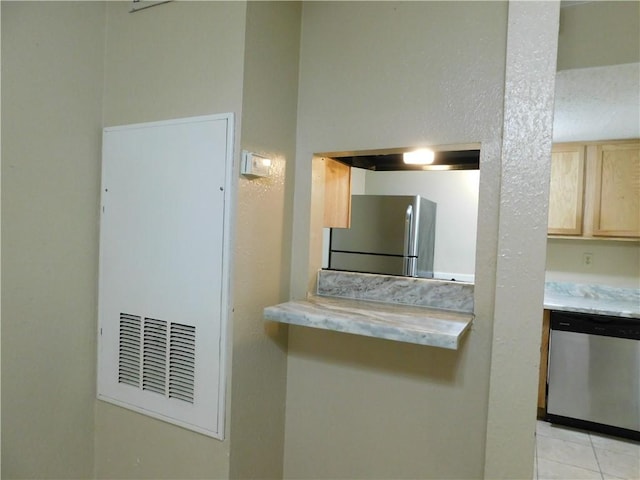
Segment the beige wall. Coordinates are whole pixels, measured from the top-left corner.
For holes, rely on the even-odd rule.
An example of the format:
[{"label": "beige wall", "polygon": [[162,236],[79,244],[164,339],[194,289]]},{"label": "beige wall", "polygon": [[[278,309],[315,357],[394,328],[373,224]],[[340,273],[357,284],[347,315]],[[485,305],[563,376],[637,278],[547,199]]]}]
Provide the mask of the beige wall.
[{"label": "beige wall", "polygon": [[[501,136],[507,7],[504,3],[469,2],[353,3],[318,2],[304,4],[297,144],[292,287],[293,297],[303,297],[314,271],[309,264],[311,159],[313,152],[401,147],[423,144],[482,143],[476,283],[476,320],[460,351],[456,352],[297,327],[290,328],[286,424],[285,474],[287,478],[477,478],[483,475],[495,275]],[[312,251],[312,265],[318,265],[320,252]]]},{"label": "beige wall", "polygon": [[[286,478],[351,477],[482,478],[488,457],[490,477],[529,472],[531,419],[522,414],[535,402],[508,387],[518,375],[527,377],[513,384],[528,390],[535,365],[529,346],[513,368],[504,368],[524,333],[508,323],[519,306],[534,303],[539,292],[525,293],[521,303],[509,303],[508,281],[532,265],[535,283],[540,275],[533,262],[541,253],[537,233],[521,249],[535,252],[529,261],[514,245],[529,231],[519,225],[519,211],[529,211],[535,196],[518,205],[514,195],[519,187],[528,188],[517,174],[509,174],[502,186],[502,118],[507,20],[505,3],[305,3],[303,8],[297,146],[294,140],[298,5],[201,2],[174,2],[129,15],[127,3],[17,4],[2,2],[3,115],[2,228],[2,393],[3,477],[91,478],[131,478],[207,478],[279,476],[283,446],[282,418],[285,414],[284,474]],[[95,330],[100,127],[225,111],[237,112],[236,161],[240,146],[276,156],[275,176],[267,180],[238,179],[234,332],[227,427],[231,435],[222,442],[95,400]],[[476,281],[476,321],[458,352],[293,327],[289,333],[288,375],[285,381],[287,331],[272,325],[263,328],[261,308],[285,298],[288,286],[288,228],[293,220],[292,295],[302,297],[314,272],[309,269],[309,215],[312,153],[321,151],[407,146],[423,144],[482,142]],[[501,440],[512,419],[523,428],[512,443]],[[531,209],[534,225],[540,227],[541,204]],[[520,26],[528,27],[526,11],[520,12]],[[514,403],[503,408],[507,393],[513,393]],[[514,288],[519,294],[526,288],[521,280]],[[553,47],[544,42],[543,58]],[[504,163],[516,166],[519,156]],[[270,72],[263,82],[257,73]],[[498,248],[505,259],[499,267]]]},{"label": "beige wall", "polygon": [[104,5],[100,3],[60,3],[2,2],[2,313],[2,478],[91,478],[93,471],[97,257],[98,237],[98,204],[104,39]]},{"label": "beige wall", "polygon": [[[3,477],[9,478],[180,478],[277,477],[282,475],[286,373],[286,329],[264,325],[261,308],[287,298],[289,279],[288,231],[290,227],[291,181],[285,181],[288,160],[294,157],[300,5],[296,3],[176,2],[129,14],[129,3],[3,3],[3,119],[10,128],[3,130],[3,277]],[[221,442],[95,399],[95,345],[99,180],[101,127],[220,112],[235,112],[237,124],[233,183],[238,200],[235,210],[235,314],[229,331],[236,333],[228,353],[233,362],[228,383],[227,440]],[[264,180],[237,179],[240,145],[275,157],[274,176]]]},{"label": "beige wall", "polygon": [[560,70],[640,62],[640,43],[638,39],[638,32],[640,28],[640,2],[634,1],[592,1],[561,8],[558,47],[557,69]]},{"label": "beige wall", "polygon": [[559,2],[534,1],[530,2],[514,1],[509,4],[505,86],[504,118],[500,194],[499,232],[497,242],[497,260],[495,282],[495,299],[484,478],[493,479],[532,478],[535,437],[535,421],[539,370],[544,284],[544,269],[546,245],[552,134],[553,107],[559,9]]},{"label": "beige wall", "polygon": [[[623,89],[634,90],[637,98],[637,71],[633,72],[631,65],[626,65],[623,73],[629,75],[623,79],[619,70],[607,75],[604,69],[598,69],[597,73],[586,70],[571,72],[561,72],[558,77],[561,98],[556,99],[556,130],[553,137],[557,141],[572,141],[601,140],[637,137],[638,121],[638,112],[629,111],[629,107],[634,101],[634,94]],[[596,1],[561,8],[558,44],[558,70],[576,69],[634,63],[640,62],[640,2],[630,1]],[[597,284],[628,288],[640,288],[640,244],[636,242],[622,242],[601,240],[587,241],[564,239],[549,239],[547,250],[547,281],[555,281]],[[582,264],[582,255],[587,252],[593,254],[594,262],[589,268]],[[599,99],[604,105],[592,102],[596,85],[605,89]],[[603,122],[602,118],[614,117],[614,121]],[[616,115],[616,109],[624,109],[624,113]],[[627,123],[620,123],[626,117]]]},{"label": "beige wall", "polygon": [[[287,298],[289,251],[284,249],[287,224],[285,201],[285,170],[294,153],[300,5],[292,2],[245,3],[198,2],[170,4],[129,15],[125,5],[108,6],[107,31],[105,125],[229,111],[237,114],[235,169],[237,203],[234,207],[234,279],[231,357],[228,382],[227,439],[223,443],[98,401],[96,432],[96,470],[99,478],[129,477],[162,478],[276,478],[282,475],[286,373],[286,328],[275,326],[265,327],[261,308]],[[241,147],[274,156],[274,175],[267,179],[249,179],[238,176],[238,160]]]},{"label": "beige wall", "polygon": [[241,144],[244,149],[267,155],[274,159],[271,177],[257,179],[239,178],[237,195],[235,283],[230,440],[230,478],[282,478],[282,463],[284,451],[284,436],[287,354],[287,328],[284,324],[264,323],[262,308],[287,300],[288,294],[290,252],[287,248],[290,224],[288,214],[286,184],[295,154],[295,140],[301,4],[294,2],[250,2],[247,7]]},{"label": "beige wall", "polygon": [[[640,246],[639,242],[595,240],[549,239],[548,243],[546,265],[546,281],[570,282],[590,284],[599,284],[625,288],[640,288]],[[583,253],[592,253],[593,262],[589,267],[583,264]]]},{"label": "beige wall", "polygon": [[[238,126],[241,111],[246,3],[240,2],[173,2],[130,14],[128,2],[114,2],[107,5],[105,71],[104,126],[159,120],[213,113],[235,112]],[[230,443],[228,438],[223,442],[99,401],[96,405],[95,466],[97,478],[224,478],[228,476]],[[236,146],[240,142],[236,130]]]}]

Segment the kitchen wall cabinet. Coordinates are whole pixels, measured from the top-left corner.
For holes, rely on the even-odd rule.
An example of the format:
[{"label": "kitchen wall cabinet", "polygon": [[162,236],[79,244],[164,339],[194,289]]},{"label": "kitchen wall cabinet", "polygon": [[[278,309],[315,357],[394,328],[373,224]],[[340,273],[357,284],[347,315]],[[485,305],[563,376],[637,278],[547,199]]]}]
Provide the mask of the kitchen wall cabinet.
[{"label": "kitchen wall cabinet", "polygon": [[608,144],[598,145],[595,164],[596,172],[596,184],[594,206],[593,234],[598,236],[617,237],[640,237],[640,142],[626,144]]},{"label": "kitchen wall cabinet", "polygon": [[548,233],[560,235],[581,235],[583,222],[583,200],[585,153],[585,146],[581,144],[556,145],[552,151],[550,196],[549,203]]},{"label": "kitchen wall cabinet", "polygon": [[640,142],[636,140],[626,141],[591,142],[554,145],[552,152],[551,182],[550,186],[548,234],[557,238],[567,237],[571,238],[633,240],[640,239]]},{"label": "kitchen wall cabinet", "polygon": [[350,224],[351,198],[351,167],[333,159],[329,158],[323,158],[324,165],[324,217],[323,226],[326,228],[348,228]]}]

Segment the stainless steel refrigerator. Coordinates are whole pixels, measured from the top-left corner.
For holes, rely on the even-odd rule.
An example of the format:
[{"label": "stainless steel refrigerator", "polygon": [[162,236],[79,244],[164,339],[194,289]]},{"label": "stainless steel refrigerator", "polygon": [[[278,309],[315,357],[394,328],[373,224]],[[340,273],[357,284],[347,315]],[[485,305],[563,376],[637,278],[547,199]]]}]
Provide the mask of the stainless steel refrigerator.
[{"label": "stainless steel refrigerator", "polygon": [[332,228],[330,236],[329,261],[328,269],[360,272],[410,276],[414,277],[433,278],[433,273],[436,215],[436,203],[418,196],[352,195],[350,228]]}]

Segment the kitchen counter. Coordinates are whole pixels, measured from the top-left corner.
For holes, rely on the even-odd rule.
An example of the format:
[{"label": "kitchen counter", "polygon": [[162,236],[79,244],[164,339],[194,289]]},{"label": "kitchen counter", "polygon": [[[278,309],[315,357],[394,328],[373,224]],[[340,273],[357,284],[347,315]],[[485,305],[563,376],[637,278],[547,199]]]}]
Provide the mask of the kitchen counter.
[{"label": "kitchen counter", "polygon": [[565,311],[615,316],[640,319],[640,289],[618,288],[600,285],[577,284],[557,282],[547,282],[545,285],[544,308],[550,310]]},{"label": "kitchen counter", "polygon": [[312,295],[305,300],[292,301],[265,308],[263,316],[267,319],[292,324],[411,343],[435,346],[450,349],[457,349],[462,335],[469,327],[474,317],[473,314],[449,311],[432,308],[331,297],[325,297]]},{"label": "kitchen counter", "polygon": [[410,343],[453,349],[458,349],[461,338],[473,322],[473,284],[427,279],[321,270],[318,275],[317,295],[310,295],[304,300],[296,300],[264,308],[264,319],[285,323]]},{"label": "kitchen counter", "polygon": [[470,283],[420,278],[327,270],[318,271],[317,290],[317,295],[336,297],[420,306],[471,313],[474,308],[474,285]]}]

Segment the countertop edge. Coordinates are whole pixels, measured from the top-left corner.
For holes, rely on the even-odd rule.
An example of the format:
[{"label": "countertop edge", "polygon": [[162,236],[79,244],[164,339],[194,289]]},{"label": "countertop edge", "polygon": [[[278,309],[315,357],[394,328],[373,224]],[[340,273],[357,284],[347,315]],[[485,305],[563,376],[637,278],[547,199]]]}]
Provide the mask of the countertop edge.
[{"label": "countertop edge", "polygon": [[613,287],[607,285],[558,282],[545,282],[545,288],[543,304],[544,309],[581,313],[640,319],[640,289]]},{"label": "countertop edge", "polygon": [[545,310],[550,310],[561,311],[599,315],[613,316],[618,317],[640,319],[640,312],[629,311],[616,309],[597,308],[576,306],[562,303],[545,302],[543,306]]},{"label": "countertop edge", "polygon": [[[306,300],[295,300],[264,308],[264,319],[289,324],[402,342],[455,350],[459,348],[461,338],[469,328],[474,318],[473,314],[422,307],[403,308],[399,305],[384,303],[355,301],[333,297],[321,297],[313,296]],[[366,313],[370,312],[371,318]],[[396,308],[398,313],[394,315]]]}]

